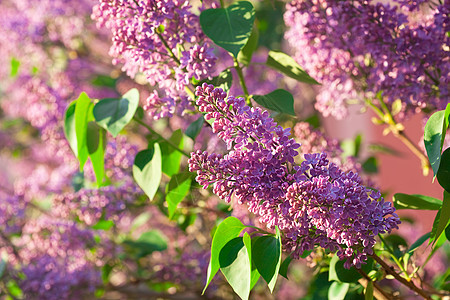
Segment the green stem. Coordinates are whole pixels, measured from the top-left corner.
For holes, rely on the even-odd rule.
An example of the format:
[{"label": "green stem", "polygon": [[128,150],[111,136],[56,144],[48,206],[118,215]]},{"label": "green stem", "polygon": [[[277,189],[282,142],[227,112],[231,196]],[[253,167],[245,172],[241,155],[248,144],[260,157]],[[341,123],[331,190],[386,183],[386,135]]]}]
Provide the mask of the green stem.
[{"label": "green stem", "polygon": [[175,60],[178,65],[182,64],[181,63],[180,61],[173,52],[172,50],[161,34],[161,33],[156,32],[156,33],[166,48],[168,52],[169,52],[171,57]]},{"label": "green stem", "polygon": [[390,254],[391,257],[400,269],[407,279],[409,282],[411,279],[407,271],[397,258],[394,253],[393,249],[389,247],[389,246],[384,239],[381,234],[378,234],[379,237],[387,249]]},{"label": "green stem", "polygon": [[165,139],[165,138],[155,131],[148,125],[142,121],[135,117],[133,117],[133,120],[144,127],[148,130],[154,135],[156,135],[159,139],[164,141],[165,142],[171,147],[175,150],[179,152],[185,156],[189,158],[191,157],[190,155],[181,149],[179,148],[169,140]]},{"label": "green stem", "polygon": [[220,4],[223,9],[224,7],[224,1],[222,0],[220,0]]},{"label": "green stem", "polygon": [[248,90],[246,85],[241,66],[240,67],[239,63],[236,58],[232,58],[234,59],[234,66],[237,72],[239,78],[240,84],[242,87],[246,101],[247,105],[252,106],[251,103]]},{"label": "green stem", "polygon": [[411,140],[405,133],[401,124],[396,122],[392,114],[389,109],[383,101],[379,99],[382,110],[378,107],[370,100],[366,98],[366,103],[378,116],[389,128],[393,135],[403,142],[403,144],[409,148],[411,152],[417,156],[420,159],[425,176],[431,167],[429,161],[427,157]]}]

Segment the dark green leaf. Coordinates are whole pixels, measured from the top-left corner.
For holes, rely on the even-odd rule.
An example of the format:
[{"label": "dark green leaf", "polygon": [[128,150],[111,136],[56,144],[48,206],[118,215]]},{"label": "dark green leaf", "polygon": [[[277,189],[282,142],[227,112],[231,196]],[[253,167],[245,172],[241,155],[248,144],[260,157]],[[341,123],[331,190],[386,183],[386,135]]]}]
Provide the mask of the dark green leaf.
[{"label": "dark green leaf", "polygon": [[104,265],[102,269],[102,280],[104,284],[108,283],[110,274],[114,267],[115,266],[108,263]]},{"label": "dark green leaf", "polygon": [[155,143],[151,149],[147,149],[142,151],[137,154],[134,162],[133,169],[133,176],[137,183],[151,200],[152,200],[158,189],[161,179],[161,153],[159,144]]},{"label": "dark green leaf", "polygon": [[20,65],[20,61],[19,61],[15,58],[13,57],[11,60],[11,66],[10,77],[15,77],[18,73],[18,72]]},{"label": "dark green leaf", "polygon": [[97,75],[92,81],[92,83],[94,86],[105,87],[115,88],[116,87],[117,79],[111,78],[110,76],[102,75]]},{"label": "dark green leaf", "polygon": [[448,225],[445,230],[445,235],[448,241],[449,240],[450,242],[450,225]]},{"label": "dark green leaf", "polygon": [[95,106],[93,111],[95,119],[98,124],[109,132],[115,137],[116,137],[123,128],[130,122],[134,115],[136,111],[139,104],[139,93],[137,89],[133,88],[123,95],[121,99],[116,99],[108,98],[100,100]]},{"label": "dark green leaf", "polygon": [[84,165],[87,160],[88,156],[88,152],[86,140],[87,134],[88,123],[92,120],[92,107],[93,105],[90,98],[83,92],[76,101],[75,109],[74,113],[75,125],[75,129],[77,144],[77,150],[78,158],[80,162],[80,170],[83,170]]},{"label": "dark green leaf", "polygon": [[365,300],[373,300],[373,281],[368,281],[364,296],[365,296]]},{"label": "dark green leaf", "polygon": [[88,123],[86,138],[87,147],[88,151],[92,164],[96,178],[98,187],[101,186],[105,177],[104,162],[104,157],[106,145],[106,131],[102,128],[98,126],[95,122],[92,121]]},{"label": "dark green leaf", "polygon": [[242,237],[236,237],[226,243],[220,251],[219,258],[219,262],[220,268],[225,277],[235,292],[243,299],[248,299],[250,291],[251,281],[251,267],[248,253]]},{"label": "dark green leaf", "polygon": [[281,239],[277,234],[277,237],[269,236],[263,236],[259,238],[253,243],[252,248],[252,257],[256,267],[263,278],[268,284],[270,290],[272,293],[277,279],[281,263]]},{"label": "dark green leaf", "polygon": [[137,258],[141,258],[146,256],[156,251],[163,251],[167,249],[167,239],[160,231],[156,230],[152,230],[142,234],[138,239],[134,241],[132,240],[128,240],[124,241],[124,244],[130,247],[132,252],[136,255]]},{"label": "dark green leaf", "polygon": [[[338,255],[334,255],[330,260],[329,273],[329,277],[328,277],[330,281],[335,280],[335,281],[349,283],[356,282],[362,277],[355,267],[351,267],[349,270],[344,267],[344,261],[339,259]],[[369,273],[372,268],[373,264],[373,260],[374,259],[370,258],[366,260],[366,264],[362,264],[361,269],[367,273]]]},{"label": "dark green leaf", "polygon": [[200,22],[203,32],[217,45],[232,53],[236,59],[239,52],[246,44],[251,34],[255,16],[255,12],[252,4],[247,1],[239,1],[226,8],[208,9],[203,11],[200,16]]},{"label": "dark green leaf", "polygon": [[320,84],[316,80],[309,76],[298,64],[295,60],[288,55],[280,51],[270,51],[267,59],[266,63],[269,67],[273,68],[298,81],[313,84]]},{"label": "dark green leaf", "polygon": [[247,252],[251,266],[251,273],[250,290],[254,289],[253,288],[256,284],[260,277],[260,275],[256,267],[252,261],[252,243],[250,235],[246,232],[245,232],[243,236],[243,241],[247,250]]},{"label": "dark green leaf", "polygon": [[430,238],[431,234],[431,232],[429,232],[423,235],[413,243],[407,251],[407,253],[411,254],[418,248],[428,239]]},{"label": "dark green leaf", "polygon": [[219,75],[210,80],[201,81],[212,85],[217,88],[221,88],[225,91],[228,92],[231,87],[233,78],[232,75],[231,71],[229,69],[222,71]]},{"label": "dark green leaf", "polygon": [[186,129],[185,134],[185,135],[189,137],[193,140],[197,137],[201,130],[202,130],[204,122],[204,117],[202,116],[200,116],[197,120],[190,124],[188,128]]},{"label": "dark green leaf", "polygon": [[[182,155],[182,153],[175,149],[166,142],[161,142],[162,164],[162,171],[169,176],[173,176],[179,172]],[[172,135],[169,139],[172,145],[177,147],[177,148],[182,150],[184,147],[184,140],[182,131],[179,129],[172,133]]]},{"label": "dark green leaf", "polygon": [[211,256],[209,266],[208,268],[207,281],[203,291],[203,294],[220,267],[219,262],[219,254],[222,248],[231,240],[239,236],[241,232],[245,227],[240,220],[234,217],[229,217],[220,223],[215,232],[212,240],[211,251]]},{"label": "dark green leaf", "polygon": [[450,218],[450,194],[446,191],[444,191],[443,202],[442,207],[440,213],[439,221],[437,227],[436,226],[435,240],[438,240],[441,235],[444,231],[447,226],[448,226]]},{"label": "dark green leaf", "polygon": [[70,146],[76,157],[78,157],[78,152],[77,139],[75,125],[75,113],[76,101],[72,101],[66,110],[64,124],[64,130],[65,136]]},{"label": "dark green leaf", "polygon": [[442,110],[435,113],[429,118],[426,124],[424,131],[424,140],[425,146],[427,153],[434,175],[436,176],[438,171],[441,159],[441,155],[443,143],[448,125],[449,124],[450,104],[447,106],[446,110]]},{"label": "dark green leaf", "polygon": [[239,53],[237,59],[239,62],[247,66],[250,64],[253,53],[254,53],[258,46],[259,34],[257,27],[253,27],[252,33],[251,34],[246,44],[243,49]]},{"label": "dark green leaf", "polygon": [[446,191],[450,193],[450,148],[449,146],[442,154],[438,171],[437,172],[436,177],[439,183]]},{"label": "dark green leaf", "polygon": [[344,300],[350,285],[349,283],[341,283],[336,281],[332,283],[328,291],[328,299],[331,300]]},{"label": "dark green leaf", "polygon": [[372,156],[371,155],[362,165],[362,167],[365,172],[370,174],[374,174],[378,172],[378,163],[376,158]]},{"label": "dark green leaf", "polygon": [[353,267],[349,269],[344,268],[344,261],[339,260],[339,256],[335,255],[330,259],[329,280],[331,281],[346,282],[350,283],[351,282],[357,282],[361,277],[361,276],[358,271],[354,268]]},{"label": "dark green leaf", "polygon": [[288,268],[290,264],[293,259],[290,254],[283,262],[280,267],[279,274],[288,279],[287,272],[288,272]]},{"label": "dark green leaf", "polygon": [[184,172],[186,173],[182,173],[174,175],[169,182],[166,187],[166,199],[168,206],[169,218],[172,218],[175,211],[179,203],[182,201],[189,191],[191,182],[192,173],[188,172]]},{"label": "dark green leaf", "polygon": [[289,114],[295,116],[294,106],[293,108],[294,101],[293,97],[291,93],[282,89],[278,89],[266,95],[254,95],[253,98],[257,103],[266,108],[275,111]]},{"label": "dark green leaf", "polygon": [[108,230],[114,226],[114,222],[111,220],[99,220],[96,224],[92,226],[92,229],[99,230]]},{"label": "dark green leaf", "polygon": [[0,258],[0,279],[1,279],[3,275],[6,268],[6,260],[5,260],[2,258]]},{"label": "dark green leaf", "polygon": [[430,210],[437,210],[441,208],[442,202],[438,199],[431,197],[423,195],[415,194],[410,195],[401,193],[396,193],[393,197],[394,207],[397,209],[407,209]]}]

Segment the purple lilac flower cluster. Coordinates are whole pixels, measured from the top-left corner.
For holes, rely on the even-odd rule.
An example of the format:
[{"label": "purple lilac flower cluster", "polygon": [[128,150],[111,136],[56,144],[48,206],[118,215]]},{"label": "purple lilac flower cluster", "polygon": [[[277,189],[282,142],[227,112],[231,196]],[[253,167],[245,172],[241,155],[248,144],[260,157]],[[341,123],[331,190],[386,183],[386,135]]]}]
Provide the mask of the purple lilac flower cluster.
[{"label": "purple lilac flower cluster", "polygon": [[[302,50],[295,52],[295,58],[309,73],[323,84],[317,97],[316,108],[326,116],[330,114],[340,119],[347,114],[346,104],[351,100],[362,102],[366,98],[372,98],[380,91],[389,105],[399,98],[404,106],[399,117],[404,117],[407,111],[417,112],[425,108],[442,109],[446,104],[450,95],[448,90],[449,82],[450,62],[448,55],[450,40],[447,34],[450,22],[449,16],[450,2],[434,7],[429,16],[418,22],[402,13],[399,7],[372,1],[305,0],[307,1],[293,1],[287,5],[287,10],[284,16],[285,22],[290,28],[285,35],[292,48]],[[417,10],[423,1],[398,1],[402,7]]]},{"label": "purple lilac flower cluster", "polygon": [[96,266],[96,260],[102,257],[96,257],[88,250],[95,245],[94,232],[89,230],[79,228],[75,222],[44,217],[36,220],[28,222],[24,228],[20,240],[19,262],[22,266],[22,271],[26,277],[20,280],[19,284],[26,298],[34,299],[38,294],[40,299],[79,299],[93,294],[97,286],[101,284],[100,273]]},{"label": "purple lilac flower cluster", "polygon": [[123,69],[132,79],[139,73],[143,73],[150,85],[160,88],[148,98],[145,107],[150,116],[156,119],[171,116],[177,110],[180,114],[189,107],[189,98],[186,92],[185,88],[193,77],[198,80],[210,77],[216,59],[209,44],[201,30],[198,18],[192,11],[193,9],[188,1],[172,0],[136,0],[118,1],[100,0],[99,4],[94,7],[92,16],[100,27],[108,27],[112,32],[112,38],[113,44],[110,50],[110,55],[114,58],[113,64],[123,64]]},{"label": "purple lilac flower cluster", "polygon": [[205,189],[213,182],[213,190],[222,200],[231,201],[233,195],[240,204],[247,204],[250,211],[258,215],[261,222],[266,223],[269,228],[279,227],[284,233],[284,247],[296,257],[318,245],[333,250],[338,250],[337,254],[342,259],[346,259],[346,267],[355,266],[359,267],[372,252],[377,233],[389,232],[399,224],[399,220],[390,203],[383,200],[379,194],[363,186],[360,176],[352,172],[345,173],[334,164],[329,162],[325,153],[304,155],[305,160],[299,166],[294,164],[294,158],[300,145],[290,138],[290,129],[284,129],[276,124],[265,110],[247,107],[243,98],[228,97],[222,89],[215,88],[211,85],[204,84],[195,91],[198,98],[196,103],[207,119],[214,119],[212,125],[213,131],[225,141],[231,151],[225,155],[211,154],[199,151],[192,153],[189,162],[190,171],[197,171],[196,179]]}]

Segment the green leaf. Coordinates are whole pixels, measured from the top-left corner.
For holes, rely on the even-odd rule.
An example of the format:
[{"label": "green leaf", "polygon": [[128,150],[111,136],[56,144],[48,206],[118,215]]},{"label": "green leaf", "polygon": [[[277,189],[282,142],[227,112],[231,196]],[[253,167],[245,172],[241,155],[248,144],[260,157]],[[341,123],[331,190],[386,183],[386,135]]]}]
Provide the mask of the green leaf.
[{"label": "green leaf", "polygon": [[333,282],[329,288],[328,293],[328,299],[331,300],[344,300],[350,285],[349,283],[341,283],[336,281],[334,282]]},{"label": "green leaf", "polygon": [[142,234],[136,241],[130,240],[124,240],[124,244],[128,246],[133,254],[135,254],[138,259],[146,256],[156,251],[163,251],[167,249],[167,239],[160,231],[156,230],[152,230]]},{"label": "green leaf", "polygon": [[208,268],[207,281],[205,286],[203,292],[204,293],[212,279],[218,271],[220,267],[219,262],[219,254],[222,248],[231,240],[239,236],[241,232],[245,227],[240,220],[234,217],[229,217],[220,223],[215,232],[212,240],[211,251],[211,256],[209,266]]},{"label": "green leaf", "polygon": [[442,206],[440,213],[439,221],[437,227],[435,235],[435,240],[438,240],[445,229],[448,226],[450,218],[450,194],[446,191],[444,191],[443,201]]},{"label": "green leaf", "polygon": [[252,257],[256,267],[263,278],[268,284],[270,290],[272,293],[277,279],[281,263],[281,239],[279,234],[279,230],[277,230],[277,237],[269,236],[263,236],[257,239],[252,246]]},{"label": "green leaf", "polygon": [[106,131],[97,125],[95,122],[92,121],[88,123],[86,138],[86,142],[89,156],[91,160],[97,182],[97,186],[100,187],[102,184],[105,177],[104,162],[104,156],[107,142],[106,139]]},{"label": "green leaf", "polygon": [[20,65],[20,61],[13,57],[11,60],[11,66],[10,77],[14,77],[17,76]]},{"label": "green leaf", "polygon": [[288,272],[288,268],[290,264],[293,259],[290,254],[283,262],[280,267],[279,274],[288,279],[287,272]]},{"label": "green leaf", "polygon": [[450,225],[448,225],[445,230],[445,235],[448,241],[449,240],[450,242]]},{"label": "green leaf", "polygon": [[220,269],[231,286],[241,299],[248,299],[250,293],[251,279],[251,266],[248,252],[242,237],[236,237],[226,243],[219,253],[219,261]]},{"label": "green leaf", "polygon": [[450,193],[450,148],[449,146],[442,154],[438,171],[437,172],[436,177],[439,183],[446,191]]},{"label": "green leaf", "polygon": [[267,58],[266,65],[281,72],[290,77],[298,81],[313,84],[320,84],[316,80],[309,76],[298,64],[295,60],[288,55],[280,51],[270,51]]},{"label": "green leaf", "polygon": [[88,155],[87,143],[86,143],[88,123],[92,120],[92,116],[91,116],[93,104],[87,94],[83,92],[76,101],[75,109],[74,113],[75,125],[75,129],[77,144],[77,156],[80,162],[80,170],[83,170],[84,165],[87,161]]},{"label": "green leaf", "polygon": [[428,239],[430,238],[431,234],[431,232],[429,232],[423,235],[413,243],[407,251],[408,254],[411,254],[418,248]]},{"label": "green leaf", "polygon": [[[162,164],[162,171],[169,176],[173,176],[179,172],[182,155],[182,153],[175,149],[166,142],[161,142]],[[184,147],[184,140],[182,131],[179,129],[172,133],[172,135],[169,139],[169,141],[173,145],[182,150]]]},{"label": "green leaf", "polygon": [[106,231],[110,229],[114,226],[114,222],[111,220],[99,220],[96,224],[92,226],[92,229],[99,230],[104,230]]},{"label": "green leaf", "polygon": [[238,62],[239,62],[247,66],[250,64],[253,53],[254,53],[258,46],[259,34],[257,27],[253,27],[253,29],[249,38],[246,44],[243,49],[239,53],[237,58]]},{"label": "green leaf", "polygon": [[193,140],[195,141],[195,139],[203,128],[204,121],[204,117],[202,116],[200,116],[197,120],[190,124],[188,128],[186,129],[185,134],[185,135],[189,137]]},{"label": "green leaf", "polygon": [[373,291],[374,293],[373,287],[374,289],[373,285],[373,281],[368,281],[364,296],[365,296],[365,300],[373,300]]},{"label": "green leaf", "polygon": [[161,179],[161,153],[159,144],[155,143],[152,148],[141,151],[136,155],[133,167],[133,177],[137,183],[151,200],[152,200],[158,189]]},{"label": "green leaf", "polygon": [[[344,267],[344,261],[339,259],[338,255],[334,255],[330,260],[329,271],[329,281],[333,281],[333,280],[337,281],[341,283],[353,283],[358,281],[362,277],[355,267],[351,267],[349,270]],[[361,265],[361,269],[368,273],[372,269],[373,263],[373,259],[369,258],[366,262],[366,264]]]},{"label": "green leaf", "polygon": [[255,12],[252,4],[247,1],[240,1],[230,5],[226,8],[208,9],[203,11],[200,15],[200,22],[203,32],[217,45],[232,53],[236,59],[239,52],[246,44],[251,34],[255,16]]},{"label": "green leaf", "polygon": [[423,195],[415,194],[410,195],[401,193],[396,193],[393,197],[394,207],[397,209],[407,209],[430,210],[436,210],[440,209],[442,205],[442,201],[438,199],[431,197]]},{"label": "green leaf", "polygon": [[75,113],[76,101],[72,101],[66,110],[65,114],[64,125],[64,130],[65,136],[70,146],[76,157],[78,157],[78,152],[77,139],[75,127]]},{"label": "green leaf", "polygon": [[229,69],[222,71],[219,75],[210,80],[206,80],[201,82],[201,83],[205,82],[212,85],[217,88],[221,88],[225,91],[227,92],[231,89],[233,77],[230,69]]},{"label": "green leaf", "polygon": [[113,78],[109,76],[103,75],[99,74],[101,75],[96,76],[91,82],[94,86],[105,87],[115,88],[116,87],[117,79]]},{"label": "green leaf", "polygon": [[191,185],[191,181],[192,173],[188,172],[184,172],[186,173],[182,173],[174,175],[169,182],[166,187],[166,200],[168,205],[169,217],[171,220],[175,212],[178,205],[185,197],[189,191]]},{"label": "green leaf", "polygon": [[424,131],[424,142],[427,154],[434,174],[436,176],[440,165],[442,148],[447,128],[449,124],[450,104],[448,104],[446,110],[442,110],[435,113],[429,118],[426,124]]},{"label": "green leaf", "polygon": [[371,155],[362,165],[362,167],[365,172],[370,174],[374,174],[378,172],[378,163],[376,158],[372,156]]},{"label": "green leaf", "polygon": [[293,97],[291,93],[282,89],[278,89],[268,94],[264,95],[253,95],[253,99],[259,104],[264,107],[271,110],[283,113],[286,113],[295,116],[294,105],[293,107],[294,101]]},{"label": "green leaf", "polygon": [[130,122],[134,115],[136,111],[139,104],[139,93],[137,89],[133,88],[123,95],[121,99],[106,98],[101,100],[95,105],[93,113],[96,121],[100,126],[104,128],[109,132],[115,137],[116,137],[123,128]]},{"label": "green leaf", "polygon": [[344,261],[339,260],[339,256],[335,255],[331,258],[330,262],[329,271],[329,281],[337,281],[341,283],[345,282],[349,283],[353,282],[357,282],[361,277],[361,276],[358,271],[354,268],[353,267],[349,269],[344,268]]},{"label": "green leaf", "polygon": [[3,275],[6,268],[6,260],[2,258],[0,258],[0,279],[1,279]]},{"label": "green leaf", "polygon": [[250,236],[246,231],[243,236],[243,241],[247,250],[247,253],[249,257],[249,261],[251,265],[251,274],[250,289],[251,291],[256,284],[260,277],[260,275],[256,267],[252,261],[252,241]]}]

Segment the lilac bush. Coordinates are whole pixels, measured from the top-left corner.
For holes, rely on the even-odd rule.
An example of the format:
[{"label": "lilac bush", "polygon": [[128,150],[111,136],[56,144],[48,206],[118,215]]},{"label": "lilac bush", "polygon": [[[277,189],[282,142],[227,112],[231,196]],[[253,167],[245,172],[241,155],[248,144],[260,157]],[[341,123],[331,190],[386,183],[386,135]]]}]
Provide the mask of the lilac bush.
[{"label": "lilac bush", "polygon": [[[449,296],[445,252],[448,242],[448,142],[445,138],[448,125],[449,1],[252,1],[104,0],[4,1],[0,3],[0,166],[0,299],[191,298],[231,299],[301,297],[316,299],[332,298],[344,290],[349,297],[389,299],[401,293],[407,297],[444,297]],[[443,200],[398,190],[389,191],[377,181],[377,156],[359,136],[353,143],[354,150],[329,134],[321,123],[325,116],[346,117],[352,104],[376,112],[375,124],[383,124],[422,160],[423,169],[433,173],[444,191]],[[408,226],[399,211],[404,208],[435,210],[436,216],[433,227],[419,239],[396,234]],[[421,146],[406,137],[404,119],[419,113],[428,120]],[[385,146],[383,152],[394,152]],[[223,276],[214,276],[221,269]]]}]

